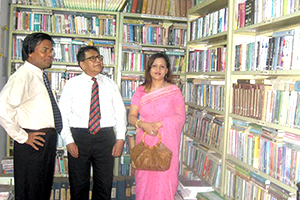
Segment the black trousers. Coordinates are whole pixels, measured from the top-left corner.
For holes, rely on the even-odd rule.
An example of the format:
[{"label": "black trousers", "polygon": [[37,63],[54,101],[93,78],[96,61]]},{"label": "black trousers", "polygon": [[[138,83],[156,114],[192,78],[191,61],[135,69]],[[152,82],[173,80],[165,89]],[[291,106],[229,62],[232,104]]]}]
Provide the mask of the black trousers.
[{"label": "black trousers", "polygon": [[47,129],[35,130],[25,130],[29,135],[33,132],[45,132],[47,135],[42,136],[45,140],[44,147],[38,146],[39,150],[38,151],[34,149],[28,144],[19,144],[18,142],[14,142],[14,167],[15,189],[15,200],[46,200],[50,199],[51,189],[52,188],[54,171],[55,163],[57,136],[55,129],[51,128],[45,128]]},{"label": "black trousers", "polygon": [[99,132],[94,135],[89,132],[88,129],[76,128],[71,128],[72,135],[76,144],[77,144],[79,151],[79,158],[74,158],[68,153],[69,176],[71,196],[71,200],[89,200],[91,166],[92,164],[93,174],[93,179],[92,200],[111,200],[111,193],[113,176],[113,172],[114,158],[112,155],[112,150],[114,145],[116,141],[116,138],[112,127],[109,128],[101,128]]}]

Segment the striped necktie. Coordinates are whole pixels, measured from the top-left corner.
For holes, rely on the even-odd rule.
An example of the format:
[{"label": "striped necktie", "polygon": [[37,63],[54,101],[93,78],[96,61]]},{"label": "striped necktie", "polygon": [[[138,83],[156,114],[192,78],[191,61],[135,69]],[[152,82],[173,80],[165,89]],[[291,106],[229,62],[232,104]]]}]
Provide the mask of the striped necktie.
[{"label": "striped necktie", "polygon": [[60,134],[60,133],[62,129],[62,119],[61,114],[55,99],[50,86],[48,78],[45,72],[43,74],[43,79],[44,83],[49,95],[52,107],[54,119],[56,131]]},{"label": "striped necktie", "polygon": [[96,134],[100,129],[100,120],[101,116],[99,100],[99,91],[98,86],[97,79],[93,77],[92,79],[94,82],[92,86],[91,99],[90,109],[89,122],[89,130],[92,134]]}]

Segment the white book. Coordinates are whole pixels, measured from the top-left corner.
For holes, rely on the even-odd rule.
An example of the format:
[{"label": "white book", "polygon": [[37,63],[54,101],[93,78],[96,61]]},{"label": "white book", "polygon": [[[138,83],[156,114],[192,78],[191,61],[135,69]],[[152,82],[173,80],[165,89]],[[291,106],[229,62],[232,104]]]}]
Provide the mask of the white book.
[{"label": "white book", "polygon": [[184,177],[180,176],[179,175],[178,184],[178,189],[176,190],[179,190],[183,199],[187,199],[196,198],[197,194],[198,193],[209,192],[214,191],[214,190],[210,184],[204,180],[190,180]]}]

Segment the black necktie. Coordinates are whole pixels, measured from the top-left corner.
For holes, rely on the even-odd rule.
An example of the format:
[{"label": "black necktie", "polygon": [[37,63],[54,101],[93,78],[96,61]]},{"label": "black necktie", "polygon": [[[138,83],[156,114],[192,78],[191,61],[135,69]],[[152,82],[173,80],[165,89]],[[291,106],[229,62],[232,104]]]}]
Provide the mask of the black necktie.
[{"label": "black necktie", "polygon": [[56,130],[60,135],[60,133],[62,129],[62,121],[61,114],[55,99],[52,92],[49,82],[48,78],[45,72],[43,74],[43,80],[46,87],[51,101],[53,111],[55,126]]}]

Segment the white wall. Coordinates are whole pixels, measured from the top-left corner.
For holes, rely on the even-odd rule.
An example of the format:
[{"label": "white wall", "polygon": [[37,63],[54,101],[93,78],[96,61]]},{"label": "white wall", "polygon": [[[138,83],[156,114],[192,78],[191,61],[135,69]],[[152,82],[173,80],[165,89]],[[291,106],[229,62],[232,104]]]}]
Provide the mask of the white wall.
[{"label": "white wall", "polygon": [[[3,50],[4,55],[5,56],[0,58],[0,89],[1,91],[3,87],[7,80],[7,73],[8,66],[7,66],[8,46],[8,31],[4,31],[4,38],[0,41],[1,46],[1,50]],[[8,26],[9,24],[9,4],[12,0],[0,0],[0,27]],[[6,154],[6,134],[3,128],[0,125],[0,161]]]}]

